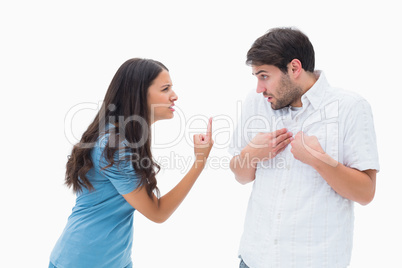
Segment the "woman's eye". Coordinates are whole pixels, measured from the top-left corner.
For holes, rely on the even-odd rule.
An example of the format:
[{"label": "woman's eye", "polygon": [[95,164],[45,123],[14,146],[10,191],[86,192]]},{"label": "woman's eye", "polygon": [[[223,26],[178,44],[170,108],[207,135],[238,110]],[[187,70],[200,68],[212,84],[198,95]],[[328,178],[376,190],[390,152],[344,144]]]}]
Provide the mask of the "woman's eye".
[{"label": "woman's eye", "polygon": [[162,91],[166,91],[170,88],[169,87],[165,87],[167,88],[162,89]]}]

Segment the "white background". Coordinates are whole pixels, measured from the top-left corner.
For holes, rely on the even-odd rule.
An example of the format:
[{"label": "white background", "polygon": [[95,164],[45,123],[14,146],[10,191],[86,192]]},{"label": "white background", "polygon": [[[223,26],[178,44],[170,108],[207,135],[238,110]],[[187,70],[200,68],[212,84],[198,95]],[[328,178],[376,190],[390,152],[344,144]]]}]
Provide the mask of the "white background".
[{"label": "white background", "polygon": [[[230,1],[6,1],[1,1],[0,8],[1,47],[0,51],[1,123],[1,217],[0,240],[1,248],[0,267],[47,267],[49,255],[65,224],[75,200],[74,195],[63,184],[66,160],[72,148],[70,132],[78,139],[97,111],[88,109],[76,113],[65,134],[65,117],[75,105],[85,103],[86,107],[92,107],[102,100],[114,73],[125,60],[134,57],[152,58],[163,62],[169,69],[178,96],[177,107],[189,118],[199,115],[232,118],[235,124],[237,103],[257,84],[249,67],[244,64],[246,53],[253,41],[274,26],[296,26],[308,35],[316,50],[316,68],[324,70],[331,85],[358,92],[370,102],[374,115],[382,171],[378,174],[376,198],[366,208],[356,204],[355,236],[351,267],[401,267],[400,249],[402,218],[400,214],[400,190],[402,186],[399,170],[401,121],[399,115],[401,50],[400,5],[395,1]],[[133,256],[134,267],[238,267],[237,252],[251,185],[242,186],[235,181],[226,163],[219,169],[211,167],[205,170],[182,205],[168,221],[160,225],[151,222],[136,211]],[[154,137],[160,142],[169,142],[180,126],[188,132],[190,126],[176,117],[172,120],[156,123]],[[163,169],[157,177],[162,194],[170,190],[184,174],[182,170],[171,168]],[[192,149],[183,136],[173,148],[155,150],[155,157],[168,156],[171,151],[186,158],[192,157]],[[221,160],[228,156],[227,147],[212,150],[211,156]],[[230,120],[222,120],[214,125],[215,131],[228,129]],[[217,143],[224,144],[230,135],[216,132]]]}]

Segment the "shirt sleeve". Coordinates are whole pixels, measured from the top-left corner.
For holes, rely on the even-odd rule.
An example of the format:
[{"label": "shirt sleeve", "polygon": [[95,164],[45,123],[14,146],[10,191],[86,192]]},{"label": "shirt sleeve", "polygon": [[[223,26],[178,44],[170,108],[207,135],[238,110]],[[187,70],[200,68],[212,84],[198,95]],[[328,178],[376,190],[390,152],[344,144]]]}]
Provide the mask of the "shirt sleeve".
[{"label": "shirt sleeve", "polygon": [[372,113],[369,103],[366,100],[362,99],[349,108],[349,112],[345,121],[344,148],[344,164],[349,167],[362,171],[370,169],[380,170],[376,138]]},{"label": "shirt sleeve", "polygon": [[127,194],[138,188],[140,183],[140,179],[137,175],[132,165],[131,159],[129,151],[123,148],[118,150],[115,154],[114,159],[115,163],[111,166],[106,168],[102,168],[110,165],[102,154],[100,160],[100,173],[110,180],[110,181],[116,189],[121,195]]}]

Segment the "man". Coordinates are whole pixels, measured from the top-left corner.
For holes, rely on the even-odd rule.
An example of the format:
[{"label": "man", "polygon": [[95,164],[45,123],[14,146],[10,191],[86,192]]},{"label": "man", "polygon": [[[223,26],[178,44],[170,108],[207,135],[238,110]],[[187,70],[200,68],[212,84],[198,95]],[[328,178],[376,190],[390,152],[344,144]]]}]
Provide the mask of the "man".
[{"label": "man", "polygon": [[354,202],[365,205],[371,202],[375,194],[376,177],[379,167],[375,133],[370,106],[364,99],[356,94],[331,87],[328,83],[323,72],[314,70],[315,59],[313,47],[307,36],[297,29],[289,28],[276,28],[257,39],[247,53],[247,63],[258,80],[256,92],[250,93],[243,105],[242,117],[233,136],[231,151],[233,155],[230,165],[237,181],[243,184],[254,182],[253,188],[249,201],[239,253],[241,260],[240,267],[260,268],[275,267],[316,267],[343,268],[349,265],[352,247],[354,214],[353,210]]}]

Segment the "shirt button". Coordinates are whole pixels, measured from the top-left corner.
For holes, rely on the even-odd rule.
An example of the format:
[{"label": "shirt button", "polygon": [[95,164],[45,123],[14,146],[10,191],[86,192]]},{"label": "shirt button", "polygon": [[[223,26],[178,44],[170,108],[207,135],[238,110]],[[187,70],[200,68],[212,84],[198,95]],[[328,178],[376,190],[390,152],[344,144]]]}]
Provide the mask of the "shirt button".
[{"label": "shirt button", "polygon": [[280,219],[281,218],[281,214],[279,212],[277,215],[277,219]]},{"label": "shirt button", "polygon": [[286,190],[286,188],[284,188],[283,190],[282,188],[282,193],[285,194]]},{"label": "shirt button", "polygon": [[274,241],[274,245],[277,245],[278,243],[278,239],[275,239]]}]

